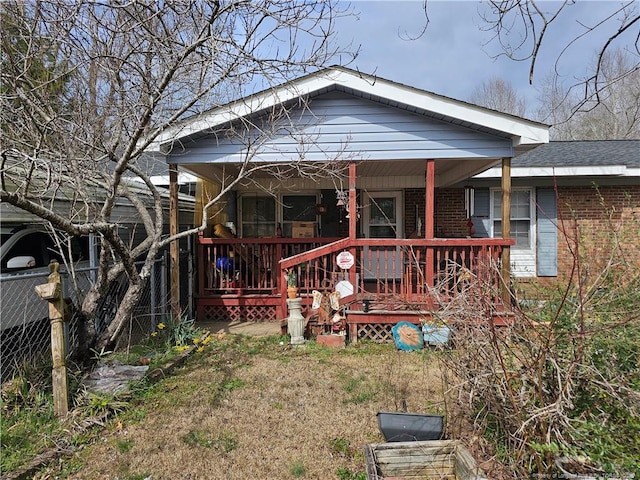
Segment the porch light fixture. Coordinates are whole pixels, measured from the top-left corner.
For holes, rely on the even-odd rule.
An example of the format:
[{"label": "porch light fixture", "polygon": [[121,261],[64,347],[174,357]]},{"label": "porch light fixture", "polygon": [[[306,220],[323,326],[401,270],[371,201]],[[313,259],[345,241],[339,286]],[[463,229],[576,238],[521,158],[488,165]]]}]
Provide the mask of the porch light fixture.
[{"label": "porch light fixture", "polygon": [[466,218],[470,219],[474,214],[474,187],[468,185],[464,187],[465,195],[465,206]]}]

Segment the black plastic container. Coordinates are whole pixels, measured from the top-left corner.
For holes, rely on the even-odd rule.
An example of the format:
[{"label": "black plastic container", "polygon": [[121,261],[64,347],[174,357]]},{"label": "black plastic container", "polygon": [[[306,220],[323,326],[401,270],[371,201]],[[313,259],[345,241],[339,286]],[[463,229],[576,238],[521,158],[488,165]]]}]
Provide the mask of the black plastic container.
[{"label": "black plastic container", "polygon": [[380,412],[377,414],[379,427],[384,437],[386,442],[403,442],[414,441],[437,440],[441,438],[443,430],[443,425],[444,417],[441,415],[386,412]]}]

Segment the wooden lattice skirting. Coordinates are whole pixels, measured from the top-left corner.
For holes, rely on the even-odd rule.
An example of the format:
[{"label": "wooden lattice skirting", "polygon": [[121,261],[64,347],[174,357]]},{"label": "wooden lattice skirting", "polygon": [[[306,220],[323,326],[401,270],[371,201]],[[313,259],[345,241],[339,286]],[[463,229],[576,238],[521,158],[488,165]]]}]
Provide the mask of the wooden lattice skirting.
[{"label": "wooden lattice skirting", "polygon": [[[368,340],[380,343],[387,343],[393,341],[392,328],[396,323],[382,324],[384,323],[377,323],[375,324],[358,324],[356,332],[357,340]],[[354,342],[354,339],[350,340]]]},{"label": "wooden lattice skirting", "polygon": [[227,321],[231,322],[236,321],[267,322],[277,321],[276,314],[276,310],[273,306],[265,305],[199,305],[197,317],[199,321]]}]

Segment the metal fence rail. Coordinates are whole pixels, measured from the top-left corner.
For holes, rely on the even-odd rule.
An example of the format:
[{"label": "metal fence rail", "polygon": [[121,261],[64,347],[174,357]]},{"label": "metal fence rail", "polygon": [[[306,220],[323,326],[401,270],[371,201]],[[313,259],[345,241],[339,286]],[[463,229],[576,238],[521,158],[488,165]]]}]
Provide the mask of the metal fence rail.
[{"label": "metal fence rail", "polygon": [[[39,298],[34,289],[36,285],[47,283],[48,273],[12,275],[0,276],[1,301],[0,306],[0,323],[2,327],[0,345],[0,379],[10,379],[17,368],[42,361],[51,361],[50,330],[48,315],[48,303]],[[154,262],[151,276],[130,320],[124,327],[118,343],[120,345],[137,341],[154,330],[157,324],[169,310],[167,277],[165,256]],[[100,334],[112,320],[128,286],[127,278],[123,275],[118,281],[113,283],[102,299],[96,315],[96,329]],[[76,289],[69,274],[61,271],[64,298],[71,298],[74,305],[79,305],[92,284],[92,279],[95,269],[88,268],[76,271]],[[75,314],[66,324],[67,356],[72,357],[77,349],[79,326],[79,320]]]}]

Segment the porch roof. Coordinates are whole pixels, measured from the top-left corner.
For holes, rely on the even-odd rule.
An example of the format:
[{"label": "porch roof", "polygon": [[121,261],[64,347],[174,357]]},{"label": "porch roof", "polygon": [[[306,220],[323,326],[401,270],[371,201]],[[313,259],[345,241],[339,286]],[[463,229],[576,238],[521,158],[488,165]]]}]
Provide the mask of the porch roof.
[{"label": "porch roof", "polygon": [[[319,161],[352,159],[358,161],[358,177],[403,178],[397,182],[407,186],[416,179],[424,179],[424,159],[435,159],[435,186],[443,187],[463,181],[499,163],[501,158],[512,157],[549,141],[548,125],[489,109],[341,67],[334,66],[299,78],[275,88],[263,91],[187,119],[164,132],[150,148],[165,155],[168,163],[174,163],[200,177],[218,181],[225,176],[234,176],[234,172],[251,154],[253,163],[269,164],[294,160]],[[290,110],[284,119],[270,119],[269,112],[282,106]],[[269,174],[257,172],[256,177]]]},{"label": "porch roof", "polygon": [[548,125],[465,102],[339,66],[332,67],[312,73],[276,87],[254,94],[187,119],[162,133],[150,148],[167,153],[173,145],[185,139],[206,135],[218,127],[248,116],[263,112],[277,105],[286,104],[301,98],[312,98],[334,91],[342,92],[454,125],[510,140],[516,155],[549,141]]}]

